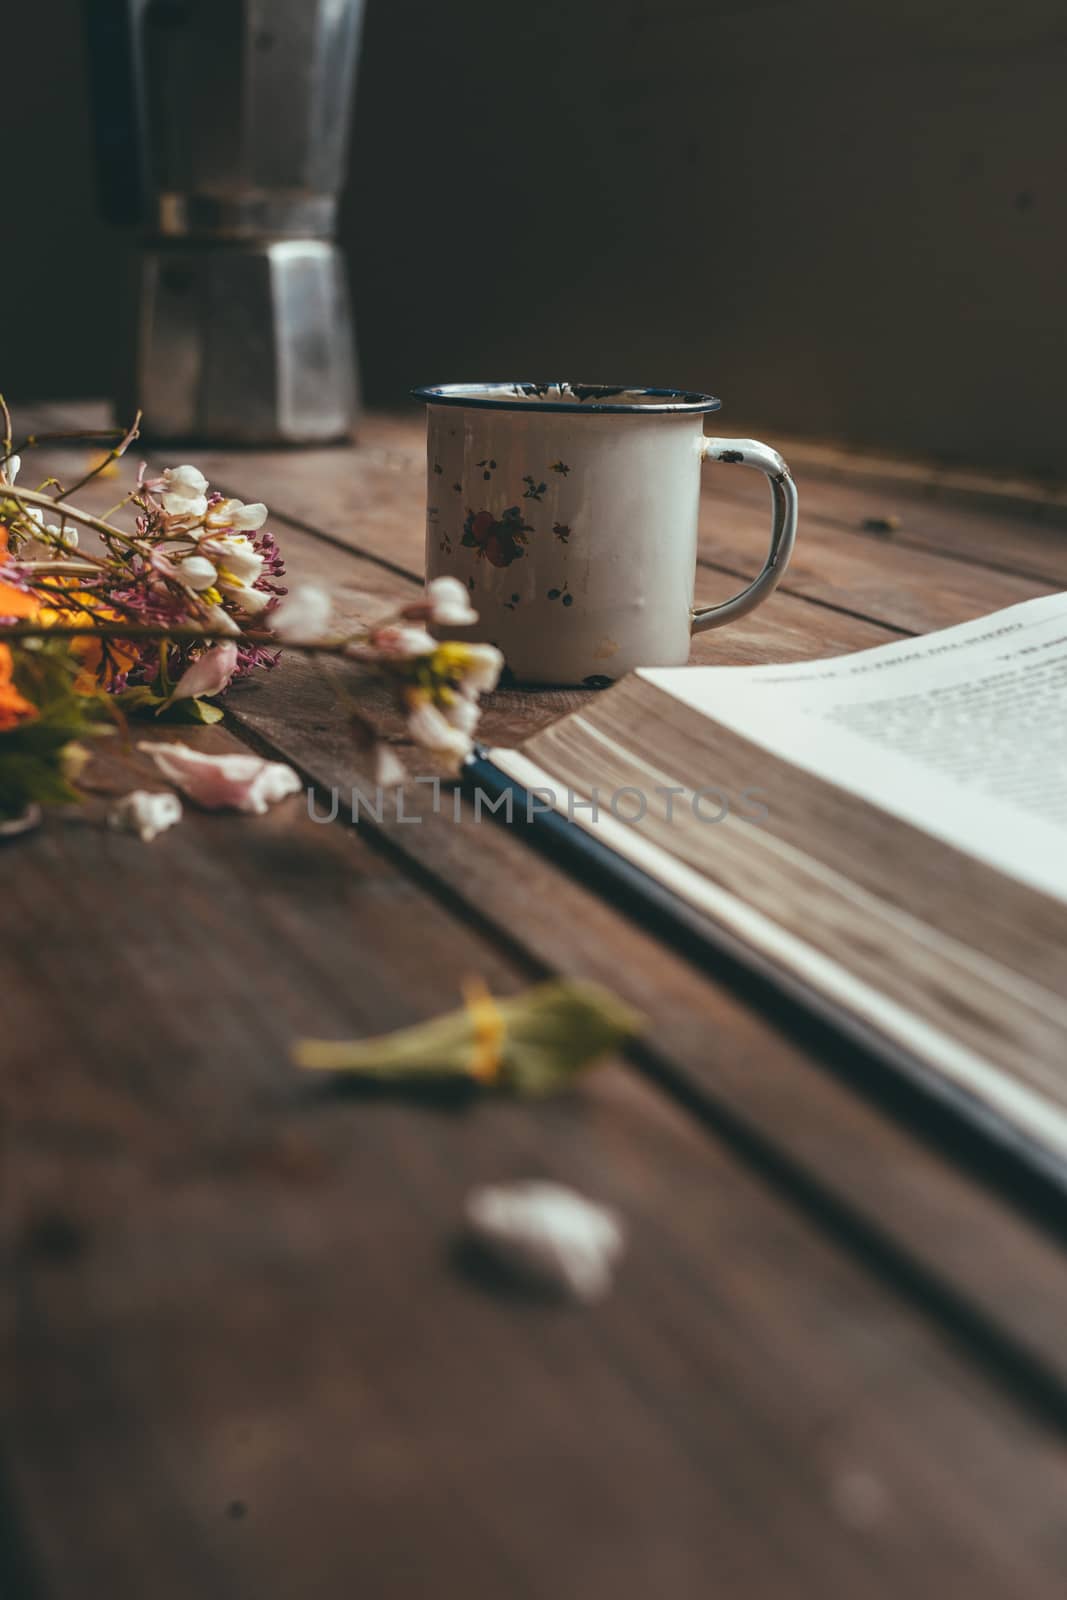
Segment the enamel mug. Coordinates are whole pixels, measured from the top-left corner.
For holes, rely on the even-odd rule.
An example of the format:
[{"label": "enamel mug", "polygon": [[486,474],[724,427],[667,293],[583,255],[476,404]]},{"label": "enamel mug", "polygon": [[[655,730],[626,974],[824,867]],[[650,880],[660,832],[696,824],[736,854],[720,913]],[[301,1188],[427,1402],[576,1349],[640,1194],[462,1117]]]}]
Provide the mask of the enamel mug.
[{"label": "enamel mug", "polygon": [[[517,382],[429,386],[413,391],[428,407],[426,577],[457,576],[467,587],[480,622],[458,636],[488,640],[500,647],[516,680],[544,684],[603,684],[636,668],[685,664],[693,633],[721,626],[749,612],[774,590],[786,568],[795,540],[798,497],[787,467],[778,452],[754,440],[705,437],[702,419],[721,405],[713,396],[676,390]],[[769,554],[760,574],[733,598],[715,606],[693,608],[701,468],[705,460],[750,467],[765,474],[771,489],[772,515]]]}]

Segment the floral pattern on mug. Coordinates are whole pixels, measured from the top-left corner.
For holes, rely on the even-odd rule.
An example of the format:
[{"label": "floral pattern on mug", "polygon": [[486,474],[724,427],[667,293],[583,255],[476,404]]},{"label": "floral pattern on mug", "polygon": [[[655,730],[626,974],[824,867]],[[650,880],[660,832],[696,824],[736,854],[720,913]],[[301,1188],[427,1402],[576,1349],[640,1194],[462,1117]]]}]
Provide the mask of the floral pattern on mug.
[{"label": "floral pattern on mug", "polygon": [[498,519],[489,511],[469,511],[464,526],[462,544],[469,548],[475,548],[479,559],[486,559],[495,567],[506,567],[523,555],[532,526],[524,521],[518,505],[507,508]]}]

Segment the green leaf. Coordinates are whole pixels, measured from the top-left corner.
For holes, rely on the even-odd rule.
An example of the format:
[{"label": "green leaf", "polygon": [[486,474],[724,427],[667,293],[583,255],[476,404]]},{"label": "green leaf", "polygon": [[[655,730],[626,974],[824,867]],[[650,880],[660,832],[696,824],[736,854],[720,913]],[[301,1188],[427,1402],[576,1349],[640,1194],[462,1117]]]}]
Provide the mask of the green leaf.
[{"label": "green leaf", "polygon": [[187,701],[178,701],[178,707],[183,705],[187,707],[186,717],[189,722],[202,722],[209,726],[214,722],[222,722],[224,711],[221,706],[213,706],[210,701],[202,701],[202,699],[187,699]]},{"label": "green leaf", "polygon": [[222,709],[209,701],[197,698],[187,698],[173,702],[156,714],[163,720],[181,723],[196,723],[210,725],[223,721],[224,713]]}]

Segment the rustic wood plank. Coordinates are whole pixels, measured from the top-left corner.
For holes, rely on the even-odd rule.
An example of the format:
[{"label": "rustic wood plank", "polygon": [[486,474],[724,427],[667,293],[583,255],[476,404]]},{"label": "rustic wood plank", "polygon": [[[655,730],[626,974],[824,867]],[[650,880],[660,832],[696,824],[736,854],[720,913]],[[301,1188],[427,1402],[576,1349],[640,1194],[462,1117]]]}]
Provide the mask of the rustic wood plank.
[{"label": "rustic wood plank", "polygon": [[[912,495],[963,512],[965,521],[973,515],[1002,517],[1013,525],[1038,523],[1046,527],[1067,527],[1067,481],[1062,477],[1026,477],[959,462],[952,464],[936,458],[902,456],[886,452],[877,453],[838,441],[816,439],[774,432],[775,443],[797,472],[818,481],[830,481],[890,494]],[[730,417],[729,432],[739,435],[761,432],[758,424],[745,425]]]},{"label": "rustic wood plank", "polygon": [[[1051,580],[998,571],[941,556],[925,549],[856,536],[852,531],[822,521],[808,511],[805,487],[801,484],[801,521],[795,551],[782,586],[788,593],[915,633],[930,632],[1054,590],[1058,585]],[[718,499],[705,495],[700,548],[702,558],[743,576],[758,572],[768,535],[765,493],[756,499]]]},{"label": "rustic wood plank", "polygon": [[[1041,1365],[1067,1378],[1062,1329],[1067,1309],[1067,1283],[1061,1247],[1012,1211],[977,1178],[951,1166],[916,1133],[894,1123],[826,1069],[824,1045],[784,1036],[773,1017],[762,1017],[524,843],[522,824],[507,829],[463,813],[464,826],[455,826],[452,796],[443,795],[437,813],[428,787],[405,793],[403,814],[421,819],[415,826],[386,808],[380,824],[364,811],[360,823],[499,938],[543,970],[595,977],[624,995],[654,1019],[641,1063],[776,1171],[776,1181],[808,1185],[926,1276],[942,1282]],[[254,691],[231,699],[231,714],[242,730],[294,762],[322,788],[346,798],[366,777],[342,730],[329,724],[330,683],[304,663],[292,663]]]},{"label": "rustic wood plank", "polygon": [[[874,544],[889,565],[900,548],[925,550],[988,569],[1044,580],[1060,588],[1067,586],[1067,528],[1059,524],[975,507],[965,510],[933,497],[916,484],[864,482],[821,476],[800,466],[797,471],[802,490],[802,512],[805,531],[811,523],[848,532]],[[765,498],[758,484],[746,485],[736,474],[716,473],[709,491],[725,501],[763,505]]]},{"label": "rustic wood plank", "polygon": [[[948,1170],[941,1159],[825,1074],[816,1057],[702,979],[502,830],[482,826],[473,850],[461,831],[427,817],[424,826],[392,826],[389,843],[434,881],[547,970],[585,971],[619,985],[656,1018],[656,1066],[716,1117],[738,1120],[747,1135],[770,1142],[803,1175],[958,1292],[1043,1362],[1063,1371],[1060,1336],[1064,1312],[1057,1253],[974,1182]],[[359,769],[337,724],[330,678],[291,661],[273,680],[242,688],[231,696],[231,712],[240,725],[302,765],[320,783],[348,788]],[[768,659],[785,649],[790,654],[819,654],[881,641],[887,634],[873,626],[778,593],[753,619],[702,641],[723,660]],[[284,539],[296,573],[329,581],[347,606],[375,588],[376,601],[413,583],[368,558],[341,554],[330,542],[290,528]],[[521,738],[576,701],[567,690],[547,697],[499,695],[484,725],[490,739]],[[233,488],[249,497],[265,491],[250,456],[237,455],[215,464],[234,473]],[[1009,1292],[990,1259],[1015,1262],[1019,1273]],[[787,648],[766,623],[777,609],[791,635]],[[311,476],[311,496],[319,479],[331,495],[337,485],[325,467]],[[709,1030],[719,1043],[710,1058],[706,1043]],[[990,1236],[1004,1240],[1000,1251],[987,1249]],[[304,498],[304,512],[310,515],[318,500]],[[344,452],[320,452],[336,462]]]},{"label": "rustic wood plank", "polygon": [[[951,474],[887,460],[858,470],[851,455],[788,441],[797,456],[801,499],[800,566],[795,565],[785,588],[820,605],[840,606],[903,631],[927,631],[1067,583],[1067,549],[1060,496],[1011,486],[985,482],[968,495]],[[304,452],[195,452],[209,474],[223,484],[235,468],[244,485],[256,485],[275,511],[299,522],[309,502],[315,504],[314,530],[366,551],[390,567],[419,576],[423,570],[424,450],[421,414],[365,417],[357,447]],[[705,474],[700,558],[711,567],[740,577],[758,570],[766,540],[766,491],[756,475],[716,467]],[[26,415],[33,426],[102,425],[107,409],[95,403],[32,408]],[[946,558],[1024,579],[1018,589],[950,573]],[[901,527],[888,533],[864,531],[864,522],[898,517]],[[859,549],[850,549],[835,536],[857,533]],[[732,586],[720,583],[709,598],[723,598]],[[850,604],[854,592],[876,610]],[[924,553],[941,557],[932,565],[921,558]],[[963,497],[957,504],[949,498],[957,489]],[[929,596],[944,590],[944,604]]]},{"label": "rustic wood plank", "polygon": [[[953,1340],[844,1257],[730,1153],[630,1075],[610,1068],[568,1097],[545,1105],[402,1103],[385,1096],[334,1096],[297,1078],[285,1055],[295,1033],[378,1029],[451,1003],[463,972],[481,969],[499,992],[522,980],[526,963],[426,896],[351,830],[314,825],[297,797],[260,820],[193,815],[150,847],[101,830],[95,813],[21,841],[2,909],[20,935],[3,943],[3,991],[12,1001],[0,1088],[12,1155],[0,1218],[8,1286],[0,1298],[0,1446],[22,1534],[23,1576],[51,1600],[101,1593],[123,1600],[290,1596],[329,1600],[338,1593],[547,1596],[576,1586],[592,1600],[706,1595],[709,1572],[744,1594],[889,1596],[930,1581],[980,1597],[1057,1595],[1067,1447],[971,1364]],[[536,1173],[575,1183],[619,1208],[632,1240],[616,1295],[594,1313],[571,1315],[487,1293],[449,1254],[465,1191],[475,1182]],[[110,759],[91,782],[116,792],[129,777]],[[213,729],[190,736],[208,747],[228,738]]]},{"label": "rustic wood plank", "polygon": [[[893,636],[888,630],[844,613],[812,608],[786,593],[778,593],[754,616],[743,618],[728,630],[694,639],[692,660],[712,664],[757,664],[768,660],[803,659],[834,655],[881,643]],[[331,591],[339,621],[354,623],[383,613],[417,592],[422,572],[385,558],[381,552],[393,548],[375,533],[369,554],[313,532],[278,515],[273,522],[285,525],[284,544],[293,581],[325,583]],[[589,695],[587,690],[511,690],[489,698],[482,734],[494,743],[513,743],[579,706]],[[67,483],[85,468],[86,454],[82,448],[47,447],[28,454],[24,475],[36,482],[52,474]],[[137,465],[132,460],[123,464],[119,477],[89,484],[78,496],[79,504],[102,513],[133,483]],[[701,568],[696,596],[701,605],[725,598],[738,586],[729,574]],[[313,452],[317,464],[313,479],[329,487],[334,481],[329,470],[348,458],[343,451]],[[369,702],[384,729],[399,737],[403,730],[380,695]],[[261,456],[247,453],[224,458],[231,472],[251,472]],[[71,419],[55,418],[34,408],[30,421],[41,427]],[[404,521],[393,508],[395,540],[411,540]],[[380,524],[387,521],[388,488],[377,513]],[[338,563],[335,549],[344,549],[351,559]],[[269,465],[277,458],[263,452],[262,461]],[[270,490],[280,487],[278,477],[271,476]],[[304,463],[304,454],[282,459]],[[254,479],[243,480],[246,496]]]},{"label": "rustic wood plank", "polygon": [[[235,472],[281,515],[294,519],[388,565],[389,569],[420,575],[424,569],[424,471],[421,424],[415,420],[406,431],[395,421],[367,420],[365,442],[354,451],[316,451],[295,458],[268,452],[200,454],[200,464],[211,479],[229,487]],[[893,543],[890,557],[883,542],[855,537],[836,520],[823,518],[818,510],[821,489],[813,489],[811,506],[802,480],[800,529],[795,555],[780,592],[899,631],[928,632],[1057,588],[1057,579],[977,567],[911,544]],[[762,563],[768,535],[766,493],[762,481],[735,468],[709,469],[702,499],[698,604],[724,599],[739,586],[725,579],[753,577]],[[730,650],[730,646],[696,641],[692,660],[704,659],[705,650]],[[754,621],[757,627],[766,620],[765,608]]]}]

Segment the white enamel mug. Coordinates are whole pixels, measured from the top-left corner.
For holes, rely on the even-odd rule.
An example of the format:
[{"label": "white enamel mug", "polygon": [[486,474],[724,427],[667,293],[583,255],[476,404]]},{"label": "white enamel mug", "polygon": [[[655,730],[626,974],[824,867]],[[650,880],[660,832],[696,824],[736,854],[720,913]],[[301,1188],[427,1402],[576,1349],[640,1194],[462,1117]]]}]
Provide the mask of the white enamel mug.
[{"label": "white enamel mug", "polygon": [[[721,405],[715,397],[683,391],[570,384],[489,383],[436,385],[413,391],[428,407],[426,578],[455,575],[468,587],[480,623],[459,635],[498,644],[516,680],[544,684],[601,684],[638,667],[681,665],[688,660],[691,634],[728,623],[752,610],[773,591],[785,570],[795,541],[798,497],[787,467],[776,451],[757,441],[704,436],[703,417]],[[701,466],[705,459],[754,468],[768,476],[772,502],[770,548],[763,570],[741,593],[719,605],[693,608]]]}]

